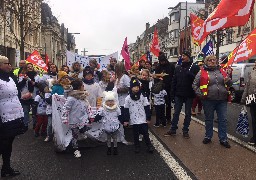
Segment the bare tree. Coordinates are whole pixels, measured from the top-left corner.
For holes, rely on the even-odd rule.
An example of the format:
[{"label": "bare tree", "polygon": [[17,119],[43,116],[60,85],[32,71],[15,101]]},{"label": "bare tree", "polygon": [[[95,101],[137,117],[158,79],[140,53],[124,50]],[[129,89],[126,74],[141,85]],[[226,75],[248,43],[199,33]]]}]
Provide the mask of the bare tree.
[{"label": "bare tree", "polygon": [[2,4],[1,13],[2,18],[5,22],[7,29],[13,36],[16,42],[19,46],[20,47],[20,51],[21,59],[24,59],[25,55],[25,46],[28,45],[28,36],[32,35],[35,33],[36,38],[38,38],[36,33],[35,32],[39,30],[41,26],[41,6],[42,0],[0,0],[1,4]]}]

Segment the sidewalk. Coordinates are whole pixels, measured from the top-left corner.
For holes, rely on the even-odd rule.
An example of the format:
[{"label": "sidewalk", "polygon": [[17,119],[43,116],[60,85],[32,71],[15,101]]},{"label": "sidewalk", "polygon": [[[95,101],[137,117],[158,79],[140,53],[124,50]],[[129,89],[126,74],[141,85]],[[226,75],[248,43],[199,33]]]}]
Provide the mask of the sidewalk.
[{"label": "sidewalk", "polygon": [[170,126],[169,124],[166,128],[162,127],[157,128],[153,127],[155,120],[155,116],[152,116],[151,131],[158,136],[161,140],[182,162],[198,179],[219,180],[229,180],[238,179],[249,180],[256,179],[256,154],[253,152],[230,140],[229,140],[231,147],[229,150],[219,144],[218,138],[218,134],[215,132],[211,143],[206,145],[202,143],[204,136],[205,131],[204,126],[200,124],[193,120],[191,122],[189,134],[190,134],[190,139],[183,138],[182,133],[182,128],[184,117],[181,113],[180,117],[179,128],[176,136],[166,137],[162,136],[169,130]]}]

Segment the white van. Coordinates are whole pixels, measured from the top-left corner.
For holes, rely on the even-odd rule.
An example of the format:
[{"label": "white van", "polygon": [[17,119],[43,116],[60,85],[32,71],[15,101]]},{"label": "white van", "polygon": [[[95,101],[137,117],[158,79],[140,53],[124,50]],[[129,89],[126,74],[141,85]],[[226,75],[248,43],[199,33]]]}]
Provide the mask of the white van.
[{"label": "white van", "polygon": [[254,63],[241,63],[237,64],[233,64],[231,67],[232,67],[232,80],[233,84],[231,88],[230,87],[231,95],[232,102],[240,102],[242,94],[243,93],[245,84],[248,78],[248,73],[252,71],[253,67],[255,66]]}]

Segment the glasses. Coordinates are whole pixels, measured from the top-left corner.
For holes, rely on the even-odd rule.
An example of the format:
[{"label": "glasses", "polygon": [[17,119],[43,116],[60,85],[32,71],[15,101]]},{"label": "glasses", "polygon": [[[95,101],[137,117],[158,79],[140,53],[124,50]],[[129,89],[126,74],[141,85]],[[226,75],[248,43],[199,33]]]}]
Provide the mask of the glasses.
[{"label": "glasses", "polygon": [[207,62],[216,62],[217,59],[208,59]]}]

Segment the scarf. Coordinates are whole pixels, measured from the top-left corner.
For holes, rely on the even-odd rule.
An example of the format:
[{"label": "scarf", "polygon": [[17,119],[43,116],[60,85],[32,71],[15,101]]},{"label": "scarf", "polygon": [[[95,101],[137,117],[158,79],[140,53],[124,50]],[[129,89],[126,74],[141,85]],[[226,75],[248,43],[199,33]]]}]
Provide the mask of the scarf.
[{"label": "scarf", "polygon": [[50,71],[49,70],[48,75],[54,76],[57,76],[57,72],[55,72]]},{"label": "scarf", "polygon": [[33,71],[29,71],[26,73],[29,78],[33,81],[35,81],[35,77],[37,74],[37,72]]},{"label": "scarf", "polygon": [[94,84],[94,78],[90,79],[92,80],[88,80],[84,78],[83,77],[83,82],[88,85],[90,85]]},{"label": "scarf", "polygon": [[8,73],[2,70],[0,70],[0,79],[4,81],[9,82],[10,81],[9,76],[10,78],[10,73]]},{"label": "scarf", "polygon": [[140,99],[141,91],[140,89],[137,93],[132,92],[132,90],[130,90],[130,96],[132,100],[136,101]]}]

